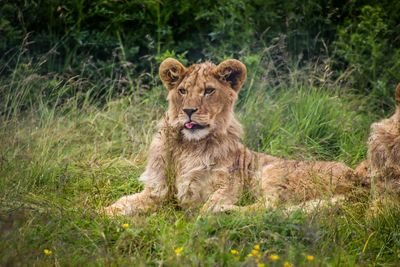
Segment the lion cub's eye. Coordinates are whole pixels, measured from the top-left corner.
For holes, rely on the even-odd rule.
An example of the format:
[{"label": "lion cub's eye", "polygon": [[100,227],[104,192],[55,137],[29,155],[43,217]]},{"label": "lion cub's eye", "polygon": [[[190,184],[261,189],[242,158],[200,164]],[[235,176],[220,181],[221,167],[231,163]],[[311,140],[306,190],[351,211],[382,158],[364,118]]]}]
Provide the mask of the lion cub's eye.
[{"label": "lion cub's eye", "polygon": [[209,87],[205,89],[204,95],[207,96],[212,94],[216,91],[214,90],[216,89]]},{"label": "lion cub's eye", "polygon": [[178,89],[178,90],[181,95],[185,95],[187,92],[187,90],[183,88],[182,88]]}]

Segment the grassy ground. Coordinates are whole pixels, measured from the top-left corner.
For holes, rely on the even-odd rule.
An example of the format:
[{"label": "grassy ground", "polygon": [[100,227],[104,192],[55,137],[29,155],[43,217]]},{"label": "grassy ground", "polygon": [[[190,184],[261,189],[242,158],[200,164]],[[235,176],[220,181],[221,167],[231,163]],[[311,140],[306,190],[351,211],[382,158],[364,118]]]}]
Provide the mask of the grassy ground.
[{"label": "grassy ground", "polygon": [[[133,91],[127,96],[102,98],[102,102],[96,101],[96,90],[103,87],[102,82],[91,83],[78,76],[65,81],[63,77],[37,74],[34,69],[29,71],[17,69],[1,82],[2,104],[2,115],[0,123],[0,265],[71,266],[102,265],[109,266],[142,266],[146,265],[185,266],[256,266],[259,262],[269,266],[340,266],[397,266],[400,261],[400,210],[398,205],[382,207],[378,217],[372,218],[365,215],[370,201],[369,194],[351,197],[343,207],[306,214],[298,212],[288,215],[279,210],[247,214],[236,213],[202,217],[195,212],[187,212],[171,205],[157,212],[137,217],[106,218],[100,209],[123,195],[141,191],[141,186],[137,180],[145,165],[146,152],[157,122],[166,106],[166,92],[159,85],[149,90]],[[370,123],[377,119],[360,96],[352,95],[350,91],[333,85],[319,86],[295,79],[277,85],[264,78],[264,71],[259,69],[256,78],[251,76],[240,97],[236,112],[246,131],[244,142],[253,149],[279,156],[298,159],[321,159],[342,161],[353,167],[365,157],[365,144]]]}]

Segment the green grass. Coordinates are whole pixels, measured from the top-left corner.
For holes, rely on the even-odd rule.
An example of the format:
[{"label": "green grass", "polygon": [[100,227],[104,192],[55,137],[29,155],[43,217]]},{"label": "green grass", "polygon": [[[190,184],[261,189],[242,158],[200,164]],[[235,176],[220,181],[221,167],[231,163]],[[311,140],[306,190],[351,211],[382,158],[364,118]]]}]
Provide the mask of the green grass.
[{"label": "green grass", "polygon": [[[255,257],[247,257],[256,243],[261,245],[259,260],[269,266],[282,266],[286,260],[298,266],[396,266],[400,260],[400,209],[398,205],[383,207],[378,217],[372,218],[365,215],[370,201],[368,195],[355,196],[340,208],[308,214],[296,213],[288,215],[279,210],[246,214],[234,213],[199,217],[198,213],[178,209],[171,204],[158,212],[136,217],[107,218],[100,210],[123,195],[140,191],[142,187],[136,180],[145,167],[146,152],[156,125],[166,106],[166,92],[159,85],[147,91],[135,91],[132,96],[106,97],[96,101],[96,89],[103,88],[101,82],[91,84],[79,76],[66,82],[62,77],[37,76],[34,67],[27,67],[31,75],[26,75],[26,70],[16,69],[12,75],[1,81],[2,104],[0,130],[0,265],[120,266],[256,266]],[[339,87],[318,88],[307,82],[287,82],[275,87],[257,78],[250,88],[244,88],[236,112],[246,131],[244,142],[252,149],[287,158],[308,159],[340,160],[353,167],[365,157],[366,149],[365,143],[370,123],[377,119],[366,108],[362,99]],[[183,253],[178,257],[173,250],[183,246]],[[307,262],[305,255],[315,255],[315,261]],[[281,258],[275,262],[268,258],[274,253]],[[231,249],[239,250],[239,258],[230,254]],[[52,255],[45,256],[43,249],[51,249]],[[127,229],[122,228],[123,223],[130,224]]]}]

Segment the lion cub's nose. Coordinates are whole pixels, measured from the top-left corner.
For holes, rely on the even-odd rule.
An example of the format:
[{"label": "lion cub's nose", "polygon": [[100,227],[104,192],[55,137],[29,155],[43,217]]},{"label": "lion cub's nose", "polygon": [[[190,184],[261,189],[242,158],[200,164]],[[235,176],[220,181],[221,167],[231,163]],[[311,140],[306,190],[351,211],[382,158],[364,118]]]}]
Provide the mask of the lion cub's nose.
[{"label": "lion cub's nose", "polygon": [[188,116],[190,118],[192,114],[198,110],[197,108],[184,108],[183,110]]}]

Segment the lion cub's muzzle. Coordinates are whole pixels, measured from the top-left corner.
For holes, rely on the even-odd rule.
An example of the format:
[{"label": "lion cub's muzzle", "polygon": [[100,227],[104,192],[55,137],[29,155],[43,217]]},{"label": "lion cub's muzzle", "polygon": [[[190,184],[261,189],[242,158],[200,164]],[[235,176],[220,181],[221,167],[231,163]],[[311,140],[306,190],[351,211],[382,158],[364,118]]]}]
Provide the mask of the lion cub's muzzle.
[{"label": "lion cub's muzzle", "polygon": [[196,108],[185,108],[184,107],[183,112],[187,115],[188,119],[184,124],[184,128],[190,130],[198,130],[206,128],[210,126],[207,124],[203,124],[198,122],[194,119],[192,119],[192,115],[199,110]]}]

